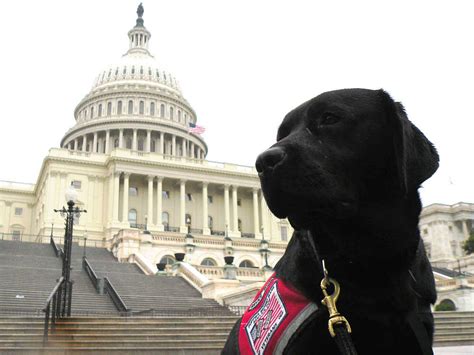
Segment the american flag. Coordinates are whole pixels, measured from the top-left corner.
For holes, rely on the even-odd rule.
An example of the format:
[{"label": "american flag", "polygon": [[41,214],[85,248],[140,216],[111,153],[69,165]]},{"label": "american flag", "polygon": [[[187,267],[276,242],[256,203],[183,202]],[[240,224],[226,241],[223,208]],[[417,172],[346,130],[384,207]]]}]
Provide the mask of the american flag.
[{"label": "american flag", "polygon": [[195,124],[191,122],[189,122],[189,127],[188,132],[200,135],[205,132],[205,128],[201,126]]}]

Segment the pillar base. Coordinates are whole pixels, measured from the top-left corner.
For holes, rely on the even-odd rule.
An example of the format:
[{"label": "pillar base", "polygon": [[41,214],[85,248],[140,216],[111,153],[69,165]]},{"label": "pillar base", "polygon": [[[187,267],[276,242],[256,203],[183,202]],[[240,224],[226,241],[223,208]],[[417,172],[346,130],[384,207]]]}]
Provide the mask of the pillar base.
[{"label": "pillar base", "polygon": [[211,232],[209,228],[203,228],[203,235],[211,235]]},{"label": "pillar base", "polygon": [[255,233],[255,239],[262,239],[262,234],[260,233]]},{"label": "pillar base", "polygon": [[187,234],[188,232],[188,226],[180,226],[179,228],[179,232],[182,233]]},{"label": "pillar base", "polygon": [[241,237],[241,232],[237,231],[229,231],[228,234],[229,237],[232,238],[237,237]]},{"label": "pillar base", "polygon": [[161,232],[164,231],[164,225],[160,224],[158,224],[154,226],[156,230],[157,231]]}]

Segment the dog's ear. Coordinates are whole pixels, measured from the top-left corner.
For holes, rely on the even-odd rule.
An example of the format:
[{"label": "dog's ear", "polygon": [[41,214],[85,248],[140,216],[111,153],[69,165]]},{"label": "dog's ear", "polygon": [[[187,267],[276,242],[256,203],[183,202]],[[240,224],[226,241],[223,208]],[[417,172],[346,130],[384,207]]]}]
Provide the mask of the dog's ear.
[{"label": "dog's ear", "polygon": [[405,195],[410,191],[418,189],[421,184],[435,173],[439,165],[439,156],[434,146],[415,125],[410,122],[401,103],[393,101],[389,94],[381,89],[388,114],[389,124],[393,131],[393,138],[394,154],[399,183],[402,191]]}]

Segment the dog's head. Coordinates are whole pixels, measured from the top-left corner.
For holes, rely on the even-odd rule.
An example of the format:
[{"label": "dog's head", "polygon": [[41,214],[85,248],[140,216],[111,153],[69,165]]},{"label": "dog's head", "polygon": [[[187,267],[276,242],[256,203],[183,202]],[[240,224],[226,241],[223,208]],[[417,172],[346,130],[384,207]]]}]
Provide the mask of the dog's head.
[{"label": "dog's head", "polygon": [[317,215],[330,215],[337,218],[345,218],[356,215],[361,204],[375,202],[383,196],[401,198],[417,190],[421,183],[431,176],[438,168],[438,156],[434,147],[426,138],[408,119],[401,104],[395,103],[384,90],[345,89],[324,93],[306,102],[287,114],[278,130],[277,142],[257,158],[256,165],[265,198],[270,209],[279,218],[287,217],[295,228],[306,228]]}]

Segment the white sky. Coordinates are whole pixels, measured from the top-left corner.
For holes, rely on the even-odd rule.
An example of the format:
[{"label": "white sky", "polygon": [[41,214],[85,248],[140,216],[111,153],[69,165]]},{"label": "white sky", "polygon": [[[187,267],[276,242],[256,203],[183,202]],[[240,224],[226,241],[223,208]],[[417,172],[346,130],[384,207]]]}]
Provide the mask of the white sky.
[{"label": "white sky", "polygon": [[[436,146],[441,156],[441,167],[421,191],[424,205],[435,203],[474,202],[474,165],[467,159],[472,150],[474,59],[474,26],[472,1],[292,1],[144,0],[144,24],[152,34],[150,49],[162,67],[176,76],[185,96],[198,114],[198,123],[208,128],[204,136],[209,148],[208,159],[253,166],[256,156],[274,142],[278,125],[286,113],[304,101],[324,91],[348,87],[385,88],[395,99],[403,102],[410,118]],[[25,1],[0,1],[0,33],[2,41],[0,112],[0,179],[35,183],[42,161],[51,147],[58,147],[63,134],[74,124],[73,110],[89,89],[101,69],[118,60],[128,47],[127,31],[135,25],[137,0]]]}]

